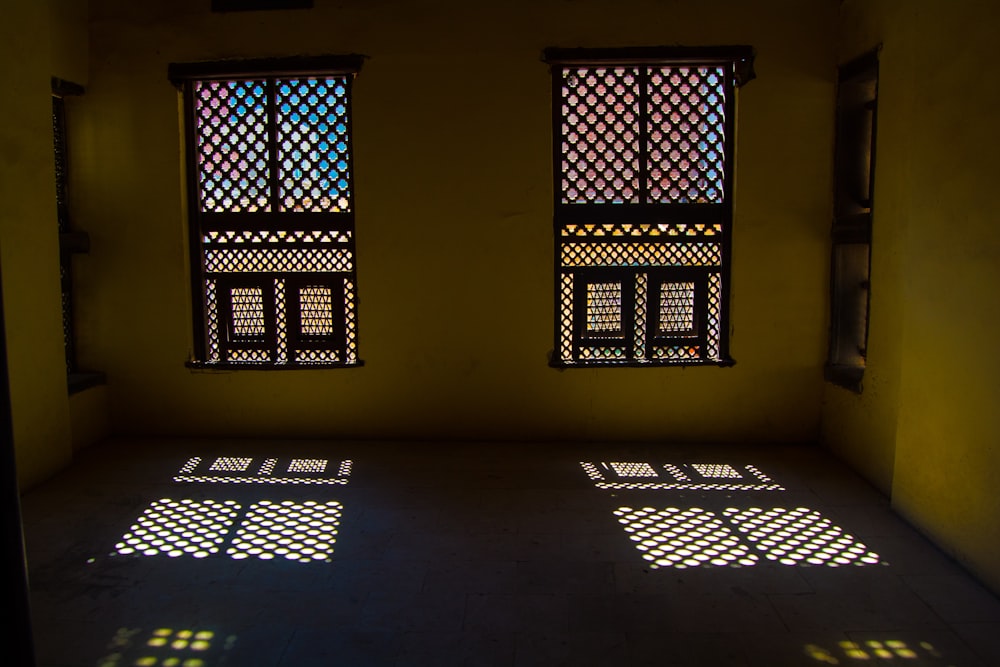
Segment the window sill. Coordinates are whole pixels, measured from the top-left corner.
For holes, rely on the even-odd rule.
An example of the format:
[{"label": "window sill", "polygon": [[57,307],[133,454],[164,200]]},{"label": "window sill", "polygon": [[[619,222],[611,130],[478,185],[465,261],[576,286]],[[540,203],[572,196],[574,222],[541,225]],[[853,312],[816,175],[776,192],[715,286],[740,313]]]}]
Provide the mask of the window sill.
[{"label": "window sill", "polygon": [[221,372],[248,371],[321,370],[347,368],[356,368],[364,366],[364,361],[349,363],[318,363],[306,364],[284,363],[260,363],[248,364],[226,363],[216,363],[189,361],[184,364],[189,369],[197,371],[217,371]]},{"label": "window sill", "polygon": [[106,384],[106,375],[101,372],[76,372],[68,374],[68,394],[71,395],[78,393],[92,387]]},{"label": "window sill", "polygon": [[827,364],[824,368],[824,377],[826,381],[856,393],[861,394],[863,389],[863,379],[865,368],[864,366],[847,365]]},{"label": "window sill", "polygon": [[729,357],[725,359],[700,361],[702,360],[666,361],[640,361],[636,360],[624,361],[597,361],[591,360],[573,363],[554,360],[550,361],[549,366],[558,370],[573,369],[618,368],[647,368],[696,367],[732,367],[737,362]]}]

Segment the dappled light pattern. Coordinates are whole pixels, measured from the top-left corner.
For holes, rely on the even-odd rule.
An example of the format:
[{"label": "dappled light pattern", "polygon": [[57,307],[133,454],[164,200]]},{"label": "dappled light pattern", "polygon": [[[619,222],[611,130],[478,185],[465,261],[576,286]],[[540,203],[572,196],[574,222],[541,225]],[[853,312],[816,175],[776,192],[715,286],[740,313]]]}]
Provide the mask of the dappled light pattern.
[{"label": "dappled light pattern", "polygon": [[192,628],[180,629],[160,627],[147,634],[139,628],[119,628],[107,647],[111,652],[97,661],[97,667],[216,667],[226,663],[226,653],[233,648],[236,642],[236,635],[222,636],[212,630]]},{"label": "dappled light pattern", "polygon": [[637,509],[622,507],[614,512],[644,559],[650,562],[652,568],[669,567],[681,569],[693,567],[716,566],[736,567],[754,565],[758,559],[713,512],[697,508],[680,509],[676,508],[657,509],[649,507]]},{"label": "dappled light pattern", "polygon": [[784,487],[776,483],[758,468],[752,465],[736,465],[721,463],[693,463],[656,465],[643,461],[619,462],[581,462],[581,466],[597,488],[613,490],[688,490],[711,491],[783,491]]},{"label": "dappled light pattern", "polygon": [[249,467],[252,462],[252,458],[219,457],[211,465],[209,470],[217,472],[245,472]]},{"label": "dappled light pattern", "polygon": [[766,510],[759,508],[740,509],[728,508],[720,515],[707,509],[669,507],[664,509],[619,507],[614,514],[644,558],[655,568],[665,567],[684,568],[714,566],[738,567],[756,565],[759,561],[757,553],[761,552],[768,560],[791,566],[819,566],[874,565],[880,562],[879,556],[815,511],[805,508],[791,510],[780,508]]},{"label": "dappled light pattern", "polygon": [[616,474],[622,477],[657,477],[658,475],[650,464],[642,462],[637,463],[631,462],[612,462],[609,464]]},{"label": "dappled light pattern", "polygon": [[188,499],[180,500],[162,499],[152,503],[116,545],[116,552],[121,555],[139,555],[146,556],[165,555],[171,557],[186,555],[201,558],[217,553],[241,506],[233,501],[218,502],[210,500],[197,501]]},{"label": "dappled light pattern", "polygon": [[753,508],[742,510],[731,508],[726,509],[724,514],[746,538],[765,554],[768,559],[787,565],[810,565],[835,567],[850,565],[871,565],[879,563],[879,556],[816,511],[801,507],[796,509],[775,508],[768,510]]},{"label": "dappled light pattern", "polygon": [[743,476],[732,467],[727,464],[700,464],[696,463],[691,465],[702,477],[716,479],[724,478],[733,479],[739,479]]},{"label": "dappled light pattern", "polygon": [[287,469],[288,473],[325,473],[328,462],[326,459],[292,459]]},{"label": "dappled light pattern", "polygon": [[[204,459],[200,457],[191,457],[173,478],[174,482],[240,484],[342,485],[347,484],[353,465],[350,460],[337,461],[334,467],[329,459],[307,458],[259,457],[223,457]],[[275,470],[285,471],[276,475]]]},{"label": "dappled light pattern", "polygon": [[947,659],[931,643],[924,641],[915,646],[900,640],[889,639],[858,642],[847,640],[839,642],[834,649],[815,644],[806,644],[804,653],[818,663],[831,665],[852,664],[856,662],[870,662],[875,661],[879,664],[953,665],[952,661]]},{"label": "dappled light pattern", "polygon": [[278,557],[301,562],[330,560],[342,512],[342,504],[334,501],[323,503],[308,501],[298,503],[291,501],[274,502],[262,501],[251,507],[245,519],[240,526],[227,552],[233,559],[244,559],[252,557],[268,560]]}]

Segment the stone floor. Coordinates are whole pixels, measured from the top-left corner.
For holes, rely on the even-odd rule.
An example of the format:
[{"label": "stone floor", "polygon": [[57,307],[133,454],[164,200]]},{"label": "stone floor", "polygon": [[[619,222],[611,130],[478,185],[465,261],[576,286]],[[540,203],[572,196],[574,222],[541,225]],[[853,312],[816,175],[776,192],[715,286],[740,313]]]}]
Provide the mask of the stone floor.
[{"label": "stone floor", "polygon": [[821,450],[810,447],[721,447],[233,441],[143,441],[122,439],[85,450],[72,468],[23,497],[36,650],[40,667],[88,666],[267,667],[418,665],[786,666],[873,665],[1000,666],[1000,601],[892,513],[885,498]]}]

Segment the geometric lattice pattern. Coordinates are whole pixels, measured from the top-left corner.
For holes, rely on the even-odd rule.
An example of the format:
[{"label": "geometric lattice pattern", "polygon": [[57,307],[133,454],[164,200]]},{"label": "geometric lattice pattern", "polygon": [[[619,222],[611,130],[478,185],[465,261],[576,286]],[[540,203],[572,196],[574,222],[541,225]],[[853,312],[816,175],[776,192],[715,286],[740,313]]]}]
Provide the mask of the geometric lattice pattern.
[{"label": "geometric lattice pattern", "polygon": [[638,461],[620,462],[581,462],[581,466],[598,489],[624,491],[647,491],[652,490],[721,492],[744,491],[781,491],[785,489],[754,465],[707,464],[695,463],[653,465],[648,462]]},{"label": "geometric lattice pattern", "polygon": [[562,93],[562,203],[615,203],[639,201],[639,119],[638,70],[634,67],[571,68],[565,72]]},{"label": "geometric lattice pattern", "polygon": [[[202,211],[231,213],[279,210],[285,211],[332,212],[348,210],[350,205],[349,151],[347,108],[347,82],[345,77],[326,78],[233,80],[195,82],[196,134],[200,202]],[[272,207],[272,170],[276,171],[279,189],[278,206]],[[271,155],[271,132],[276,134],[277,155]],[[271,120],[268,109],[272,99],[276,109],[275,120]]]},{"label": "geometric lattice pattern", "polygon": [[267,83],[262,80],[198,82],[194,83],[197,173],[202,211],[224,212],[270,211],[270,192],[271,164],[268,158]]},{"label": "geometric lattice pattern", "polygon": [[[724,197],[726,120],[726,89],[724,68],[717,66],[626,66],[618,67],[571,67],[562,70],[561,107],[561,203],[568,204],[636,203],[719,203]],[[646,100],[644,110],[639,107],[641,98]],[[645,182],[640,184],[640,174],[645,174]],[[647,144],[639,145],[644,135]]]},{"label": "geometric lattice pattern", "polygon": [[715,266],[721,264],[721,245],[716,243],[563,243],[561,247],[562,264],[566,267],[607,266],[688,266],[692,267]]},{"label": "geometric lattice pattern", "polygon": [[720,67],[654,67],[649,70],[648,81],[648,196],[650,201],[686,203],[714,203],[722,200],[724,175],[725,103],[724,70]]},{"label": "geometric lattice pattern", "polygon": [[205,249],[205,271],[213,273],[236,273],[275,272],[298,273],[347,272],[353,269],[353,258],[351,253],[344,249],[322,248],[213,248],[208,245]]},{"label": "geometric lattice pattern", "polygon": [[292,473],[308,472],[311,473],[324,473],[329,462],[324,459],[292,459],[288,466],[287,472]]},{"label": "geometric lattice pattern", "polygon": [[[204,558],[220,553],[225,542],[230,541],[225,553],[234,559],[257,558],[263,560],[278,558],[305,563],[329,561],[344,507],[338,502],[296,501],[261,501],[253,504],[233,531],[242,509],[239,503],[231,501],[161,499],[152,503],[114,546],[118,555],[147,556],[165,555],[172,558],[187,555],[197,558]],[[183,663],[165,660],[164,665]],[[199,661],[182,664],[204,664]]]},{"label": "geometric lattice pattern", "polygon": [[556,343],[558,364],[685,364],[723,362],[724,280],[729,261],[726,252],[729,230],[727,142],[733,133],[728,111],[734,80],[732,64],[651,62],[561,64],[553,69],[557,85],[555,163],[559,170],[556,215],[558,241]]},{"label": "geometric lattice pattern", "polygon": [[681,333],[692,331],[694,327],[694,283],[668,283],[664,285],[660,293],[660,299],[658,329],[661,334]]},{"label": "geometric lattice pattern", "polygon": [[348,210],[349,206],[350,185],[347,125],[346,82],[342,77],[321,79],[312,78],[282,80],[277,83],[278,130],[277,135],[281,210],[319,212]]},{"label": "geometric lattice pattern", "polygon": [[670,567],[676,569],[699,567],[742,567],[756,565],[760,560],[758,553],[771,561],[789,566],[825,566],[830,567],[876,565],[881,559],[818,512],[805,508],[790,510],[782,508],[765,509],[754,507],[745,509],[727,508],[720,513],[700,508],[669,507],[664,509],[620,507],[614,514],[651,568]]},{"label": "geometric lattice pattern", "polygon": [[238,336],[255,336],[262,335],[265,331],[264,304],[262,290],[255,288],[239,288],[231,290],[233,325],[234,334]]},{"label": "geometric lattice pattern", "polygon": [[[563,361],[580,360],[626,360],[630,351],[634,360],[655,360],[669,362],[696,362],[719,357],[722,309],[720,274],[715,269],[701,274],[702,287],[691,281],[661,280],[654,266],[647,271],[639,268],[623,270],[623,282],[593,282],[585,279],[586,272],[563,273],[561,279],[559,322],[560,332],[559,343],[560,357]],[[586,285],[585,312],[580,312],[575,296],[578,285]],[[624,331],[623,313],[627,303],[633,313],[631,331]],[[700,309],[694,297],[698,288],[704,291],[704,302]],[[659,297],[656,301],[650,292],[652,283],[657,285]]]},{"label": "geometric lattice pattern", "polygon": [[644,462],[610,462],[609,464],[616,474],[620,477],[637,477],[654,478],[659,476],[654,468],[649,464]]},{"label": "geometric lattice pattern", "polygon": [[600,334],[605,333],[619,334],[622,328],[621,307],[621,283],[600,283],[587,285],[587,332]]},{"label": "geometric lattice pattern", "polygon": [[243,472],[247,470],[252,462],[252,458],[238,457],[218,457],[211,465],[209,469],[214,472]]},{"label": "geometric lattice pattern", "polygon": [[217,502],[210,500],[196,501],[187,499],[178,501],[162,499],[152,503],[144,512],[116,546],[117,553],[124,555],[142,555],[146,556],[165,555],[171,557],[186,555],[202,558],[218,552],[219,548],[235,519],[240,506],[232,501]]},{"label": "geometric lattice pattern", "polygon": [[342,505],[335,501],[323,503],[308,501],[298,503],[291,501],[274,502],[266,500],[253,504],[239,527],[226,554],[237,560],[254,557],[263,560],[281,558],[302,563],[328,561],[332,553],[342,512]]},{"label": "geometric lattice pattern", "polygon": [[331,334],[333,330],[333,318],[332,293],[329,288],[321,287],[307,287],[299,290],[300,306],[300,329],[303,335],[318,335],[323,336]]},{"label": "geometric lattice pattern", "polygon": [[[197,188],[193,211],[198,220],[197,236],[202,252],[198,279],[203,285],[204,363],[293,367],[357,363],[357,321],[350,123],[350,76],[260,76],[244,79],[193,81],[188,90],[195,115],[190,137]],[[316,282],[302,278],[316,275]]]},{"label": "geometric lattice pattern", "polygon": [[650,568],[670,567],[681,569],[693,567],[715,566],[738,567],[755,565],[760,559],[712,512],[698,508],[681,509],[677,508],[656,509],[648,507],[635,509],[623,506],[614,512],[645,560],[650,561]]},{"label": "geometric lattice pattern", "polygon": [[805,508],[775,508],[768,510],[753,508],[742,510],[730,508],[725,511],[725,515],[747,539],[764,552],[768,559],[787,565],[813,565],[835,567],[850,565],[870,565],[879,563],[880,557],[818,512]]},{"label": "geometric lattice pattern", "polygon": [[351,460],[344,460],[331,468],[328,459],[261,457],[220,457],[207,459],[195,456],[189,459],[173,478],[173,482],[184,483],[283,485],[344,485],[348,483],[353,465]]},{"label": "geometric lattice pattern", "polygon": [[720,479],[739,479],[743,477],[740,473],[736,471],[733,467],[727,464],[703,464],[695,463],[690,466],[699,473],[703,478]]}]

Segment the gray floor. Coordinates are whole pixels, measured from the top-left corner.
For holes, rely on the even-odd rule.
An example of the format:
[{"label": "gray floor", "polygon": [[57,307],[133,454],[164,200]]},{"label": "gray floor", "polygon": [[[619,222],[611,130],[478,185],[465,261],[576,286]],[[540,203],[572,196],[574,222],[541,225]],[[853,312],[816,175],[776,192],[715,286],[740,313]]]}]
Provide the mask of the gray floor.
[{"label": "gray floor", "polygon": [[411,665],[704,665],[717,666],[926,665],[964,667],[1000,665],[1000,602],[894,515],[883,497],[818,448],[363,443],[120,440],[87,450],[70,470],[24,496],[23,505],[39,666],[281,667]]}]

